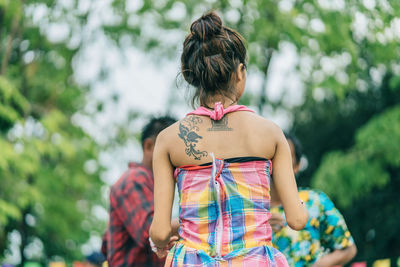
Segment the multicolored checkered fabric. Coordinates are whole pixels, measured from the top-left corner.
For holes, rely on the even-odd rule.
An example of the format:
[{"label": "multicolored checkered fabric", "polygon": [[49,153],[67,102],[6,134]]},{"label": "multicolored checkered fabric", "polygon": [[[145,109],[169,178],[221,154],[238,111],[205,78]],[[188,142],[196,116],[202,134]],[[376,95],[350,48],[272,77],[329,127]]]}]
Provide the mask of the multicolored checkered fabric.
[{"label": "multicolored checkered fabric", "polygon": [[230,163],[221,159],[215,159],[212,166],[184,166],[176,169],[175,173],[180,197],[180,233],[181,239],[169,253],[165,266],[280,266],[288,266],[285,257],[277,250],[271,246],[272,231],[268,221],[270,217],[269,207],[270,203],[269,187],[272,164],[271,160],[254,160],[242,162]]}]

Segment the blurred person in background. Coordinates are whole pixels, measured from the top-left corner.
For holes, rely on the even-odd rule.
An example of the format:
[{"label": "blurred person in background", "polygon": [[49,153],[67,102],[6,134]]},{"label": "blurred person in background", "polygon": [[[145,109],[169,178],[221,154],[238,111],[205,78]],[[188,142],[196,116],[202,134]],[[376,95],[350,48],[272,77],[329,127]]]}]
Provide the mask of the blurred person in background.
[{"label": "blurred person in background", "polygon": [[[299,188],[299,196],[306,205],[309,215],[309,219],[305,228],[299,231],[294,231],[288,227],[285,221],[285,215],[278,195],[272,195],[271,210],[272,216],[270,221],[274,234],[273,242],[275,247],[285,254],[290,266],[300,267],[304,266],[323,267],[347,264],[351,259],[355,257],[357,250],[353,239],[347,227],[343,217],[326,194],[318,190],[307,188]],[[300,169],[300,160],[302,156],[302,147],[295,135],[285,134],[291,150],[294,174],[297,174]]]},{"label": "blurred person in background", "polygon": [[[108,261],[108,265],[114,267],[121,266],[125,267],[136,266],[164,266],[165,259],[159,259],[152,251],[149,242],[149,230],[151,222],[153,218],[153,187],[154,183],[153,178],[152,167],[153,151],[157,136],[162,130],[177,121],[169,116],[164,117],[152,118],[144,127],[142,131],[141,141],[143,152],[143,157],[141,163],[135,163],[131,162],[128,169],[111,188],[110,193],[110,207],[108,228],[105,233],[103,239],[102,251],[106,256]],[[173,222],[174,232],[177,232],[178,224]]]}]

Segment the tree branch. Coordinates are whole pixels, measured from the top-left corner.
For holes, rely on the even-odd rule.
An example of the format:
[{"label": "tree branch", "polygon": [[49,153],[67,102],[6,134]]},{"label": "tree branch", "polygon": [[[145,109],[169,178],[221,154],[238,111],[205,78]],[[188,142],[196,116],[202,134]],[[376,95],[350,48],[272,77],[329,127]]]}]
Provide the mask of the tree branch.
[{"label": "tree branch", "polygon": [[17,31],[18,30],[19,16],[15,16],[13,19],[11,30],[11,32],[8,37],[7,44],[4,56],[2,62],[0,73],[0,75],[4,75],[5,71],[6,71],[11,53],[12,49],[12,44]]}]

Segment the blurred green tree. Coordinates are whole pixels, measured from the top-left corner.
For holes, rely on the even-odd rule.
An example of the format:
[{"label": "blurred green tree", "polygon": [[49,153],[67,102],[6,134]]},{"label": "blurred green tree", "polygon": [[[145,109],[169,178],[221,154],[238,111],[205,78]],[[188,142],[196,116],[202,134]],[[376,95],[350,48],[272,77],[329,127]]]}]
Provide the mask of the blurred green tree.
[{"label": "blurred green tree", "polygon": [[[21,265],[29,258],[44,261],[57,255],[68,261],[79,259],[81,255],[81,246],[95,233],[101,234],[105,223],[94,216],[93,209],[102,203],[100,173],[102,169],[98,162],[99,145],[87,134],[81,128],[74,118],[74,114],[81,110],[85,102],[86,88],[77,85],[73,78],[72,60],[79,50],[80,42],[72,42],[72,27],[79,27],[85,24],[85,14],[81,14],[76,10],[77,1],[73,3],[74,13],[57,1],[39,1],[8,0],[0,2],[0,173],[0,260],[9,253],[10,233],[19,233],[20,239]],[[57,40],[49,40],[50,27],[56,27],[58,32],[62,32],[66,22],[69,27],[66,36]]]},{"label": "blurred green tree", "polygon": [[295,47],[298,58],[294,67],[299,74],[304,88],[304,99],[330,94],[344,98],[349,91],[360,90],[379,84],[385,72],[399,69],[399,64],[397,59],[399,55],[397,26],[400,13],[400,3],[396,1],[381,1],[368,3],[359,1],[288,0],[282,1],[272,0],[262,1],[250,0],[216,1],[202,0],[198,1],[156,0],[145,0],[132,2],[124,0],[112,0],[112,7],[116,18],[103,26],[105,33],[119,45],[130,44],[152,52],[157,59],[168,57],[176,58],[180,51],[183,40],[189,29],[191,22],[205,12],[214,9],[221,15],[227,25],[239,30],[248,41],[248,45],[250,66],[265,77],[258,94],[253,96],[252,104],[258,106],[261,113],[266,106],[283,108],[285,93],[279,101],[267,101],[266,87],[271,60],[286,44]]},{"label": "blurred green tree", "polygon": [[[399,139],[400,133],[400,77],[389,74],[384,77],[380,90],[370,90],[363,92],[354,92],[341,101],[336,98],[327,99],[319,103],[309,103],[302,111],[298,110],[298,118],[295,122],[293,129],[302,141],[309,164],[308,168],[298,178],[299,184],[308,185],[311,177],[314,186],[323,190],[329,195],[344,213],[348,224],[356,240],[359,250],[357,258],[361,260],[389,257],[396,258],[400,249],[400,231],[397,225],[400,218],[400,213],[397,208],[400,203],[399,187],[400,179],[400,163],[397,152],[400,147]],[[310,113],[304,117],[304,112]]]}]

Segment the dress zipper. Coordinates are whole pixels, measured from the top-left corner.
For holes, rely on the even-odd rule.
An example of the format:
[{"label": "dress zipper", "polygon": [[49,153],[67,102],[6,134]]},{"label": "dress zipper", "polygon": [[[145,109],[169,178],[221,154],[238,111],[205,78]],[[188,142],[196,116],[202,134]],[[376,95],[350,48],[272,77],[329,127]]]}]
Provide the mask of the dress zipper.
[{"label": "dress zipper", "polygon": [[221,258],[221,252],[222,234],[222,226],[223,222],[222,217],[222,213],[220,197],[220,187],[218,183],[218,182],[215,181],[216,190],[218,195],[217,194],[218,210],[219,212],[217,230],[217,236],[216,249],[217,257],[220,258]]},{"label": "dress zipper", "polygon": [[222,217],[222,212],[220,194],[220,186],[218,182],[216,180],[216,163],[215,158],[213,153],[210,153],[213,159],[213,163],[212,174],[214,184],[216,191],[217,196],[218,216],[218,220],[216,230],[216,253],[217,259],[221,259],[221,254],[222,232],[222,226],[223,222]]}]

